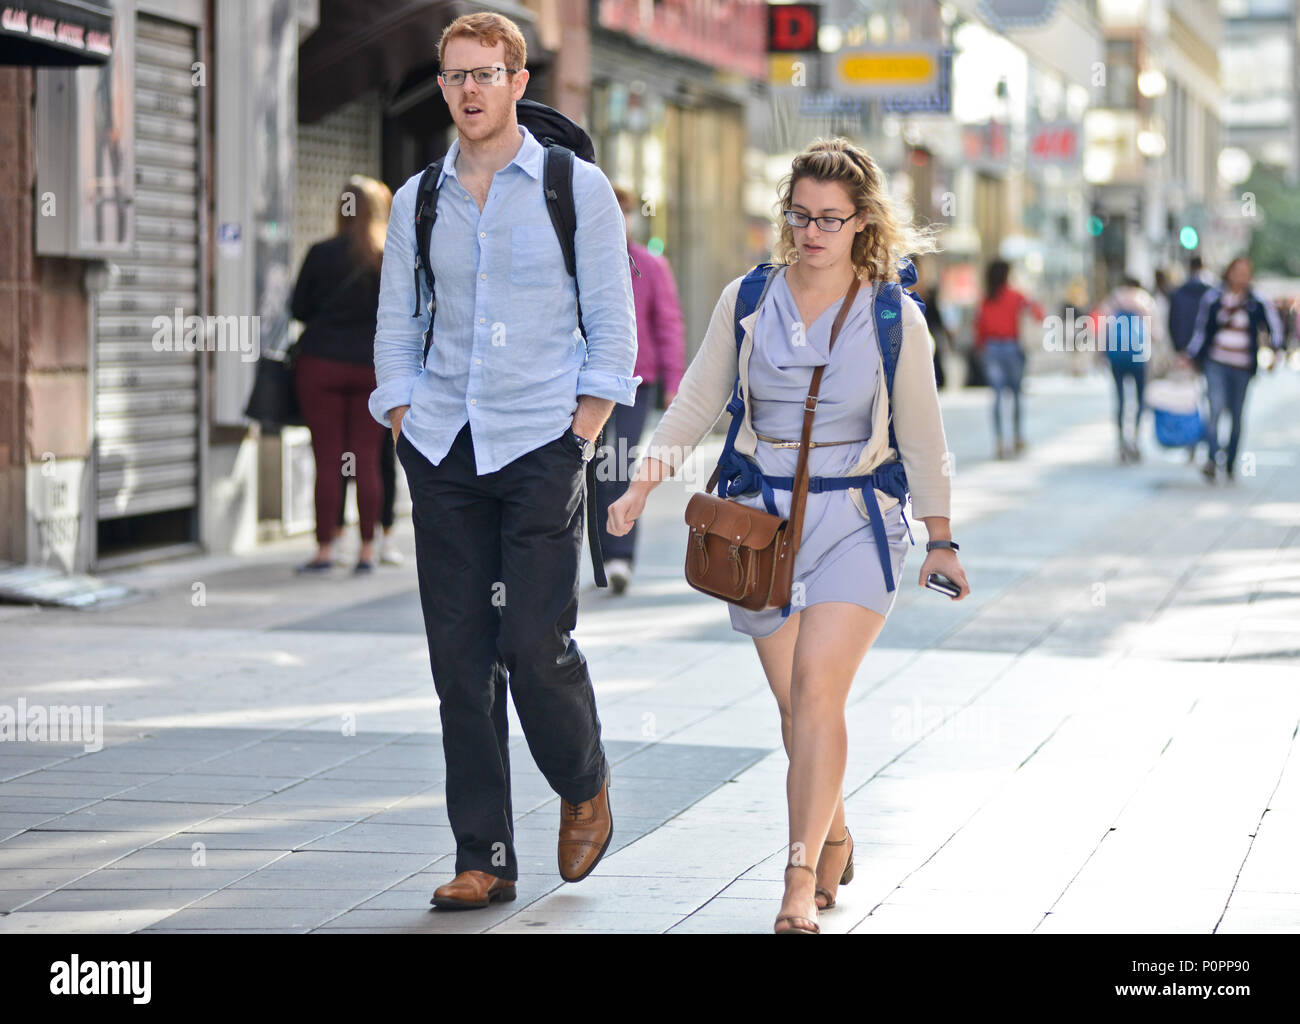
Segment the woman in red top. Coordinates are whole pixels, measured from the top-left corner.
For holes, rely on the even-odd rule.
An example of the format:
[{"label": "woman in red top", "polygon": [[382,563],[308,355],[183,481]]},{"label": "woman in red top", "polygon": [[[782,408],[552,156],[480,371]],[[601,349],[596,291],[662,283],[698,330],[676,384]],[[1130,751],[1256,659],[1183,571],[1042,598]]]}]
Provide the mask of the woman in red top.
[{"label": "woman in red top", "polygon": [[1044,315],[1043,309],[1035,302],[1008,285],[1009,265],[1005,260],[995,260],[987,267],[985,296],[980,306],[975,322],[974,345],[982,360],[986,377],[994,392],[993,413],[997,459],[1005,458],[1012,450],[1003,442],[1002,417],[1002,393],[1007,390],[1011,392],[1014,452],[1019,453],[1024,449],[1021,427],[1021,383],[1026,359],[1018,340],[1020,315],[1027,307],[1040,321]]}]

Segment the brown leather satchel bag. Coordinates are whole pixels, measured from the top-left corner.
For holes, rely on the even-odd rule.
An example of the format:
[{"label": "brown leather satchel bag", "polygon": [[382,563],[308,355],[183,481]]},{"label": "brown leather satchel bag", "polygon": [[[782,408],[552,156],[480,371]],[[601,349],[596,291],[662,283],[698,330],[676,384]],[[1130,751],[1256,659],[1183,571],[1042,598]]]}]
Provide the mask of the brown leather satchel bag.
[{"label": "brown leather satchel bag", "polygon": [[[710,493],[718,481],[720,465],[714,469],[705,492],[697,492],[689,500],[684,517],[689,528],[684,574],[690,587],[752,611],[788,605],[792,597],[793,567],[801,535],[808,484],[808,451],[819,388],[825,365],[815,367],[807,396],[789,520]],[[831,328],[828,356],[857,293],[861,280],[855,276]]]}]

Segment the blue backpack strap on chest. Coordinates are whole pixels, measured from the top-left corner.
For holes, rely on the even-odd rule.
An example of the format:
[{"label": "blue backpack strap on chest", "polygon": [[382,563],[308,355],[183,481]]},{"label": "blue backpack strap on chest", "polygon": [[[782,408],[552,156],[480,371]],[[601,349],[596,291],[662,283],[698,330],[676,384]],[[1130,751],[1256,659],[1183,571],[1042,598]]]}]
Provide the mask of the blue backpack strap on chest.
[{"label": "blue backpack strap on chest", "polygon": [[[810,476],[809,493],[837,490],[861,489],[888,592],[896,589],[883,517],[874,493],[877,489],[896,498],[903,506],[909,494],[903,462],[896,460],[881,465],[873,473],[833,477]],[[793,478],[763,474],[754,461],[735,451],[734,444],[746,409],[738,373],[726,410],[733,415],[717,470],[717,492],[720,497],[761,492],[767,512],[777,514],[773,490],[793,490]],[[899,262],[899,281],[878,285],[873,308],[887,392],[892,401],[893,385],[904,336],[902,306],[904,289],[913,287],[917,280],[915,268],[908,259]],[[735,305],[734,327],[738,356],[745,334],[741,321],[760,305],[776,267],[768,262],[754,267],[742,281]],[[896,453],[898,449],[891,411],[889,426],[889,443]],[[925,304],[910,290],[905,294],[924,312]],[[789,616],[791,604],[782,608],[782,618]]]}]

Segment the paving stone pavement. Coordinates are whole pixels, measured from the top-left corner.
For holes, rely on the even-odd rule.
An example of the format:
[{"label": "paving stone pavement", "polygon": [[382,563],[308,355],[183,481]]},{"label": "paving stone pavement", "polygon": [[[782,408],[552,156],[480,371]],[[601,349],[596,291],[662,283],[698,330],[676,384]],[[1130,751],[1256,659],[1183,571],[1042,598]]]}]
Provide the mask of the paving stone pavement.
[{"label": "paving stone pavement", "polygon": [[[113,575],[141,590],[140,599],[90,614],[0,606],[0,709],[75,704],[103,709],[102,750],[84,743],[0,742],[0,932],[769,931],[779,903],[785,834],[784,757],[775,710],[750,640],[731,631],[725,607],[691,591],[681,578],[682,510],[692,487],[672,481],[655,492],[643,523],[637,578],[625,597],[584,588],[576,638],[591,664],[613,774],[614,845],[594,874],[576,886],[556,875],[557,800],[535,769],[511,711],[520,899],[479,912],[431,913],[429,894],[451,875],[455,852],[445,814],[437,700],[430,680],[412,564],[363,578],[299,579],[290,570],[309,548],[306,538],[267,546],[253,554],[172,561]],[[946,392],[945,421],[955,460],[954,527],[975,592],[957,604],[914,586],[920,551],[910,553],[894,614],[862,666],[850,697],[846,806],[856,845],[856,877],[820,921],[827,932],[1292,932],[1300,930],[1300,754],[1300,477],[1300,376],[1288,371],[1260,379],[1250,393],[1242,475],[1234,485],[1208,486],[1181,456],[1148,446],[1142,465],[1116,465],[1108,378],[1032,378],[1026,404],[1030,449],[1015,462],[988,461],[987,391]],[[411,554],[409,522],[401,523],[400,542]],[[707,470],[717,439],[697,459]]]}]

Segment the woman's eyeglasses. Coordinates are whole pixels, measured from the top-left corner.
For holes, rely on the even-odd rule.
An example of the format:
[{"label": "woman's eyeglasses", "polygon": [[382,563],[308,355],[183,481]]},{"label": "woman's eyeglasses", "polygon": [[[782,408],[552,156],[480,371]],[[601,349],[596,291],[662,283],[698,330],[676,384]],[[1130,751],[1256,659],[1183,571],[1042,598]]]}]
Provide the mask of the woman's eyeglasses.
[{"label": "woman's eyeglasses", "polygon": [[820,230],[833,233],[839,231],[845,222],[854,218],[852,217],[845,218],[829,216],[812,217],[807,214],[787,208],[784,212],[785,218],[790,225],[797,227],[806,227],[811,222],[815,222]]},{"label": "woman's eyeglasses", "polygon": [[476,83],[480,85],[492,85],[498,82],[502,73],[511,74],[516,73],[517,69],[509,69],[496,66],[485,66],[467,70],[443,70],[439,76],[444,84],[450,87],[463,85],[467,74],[472,74]]}]

